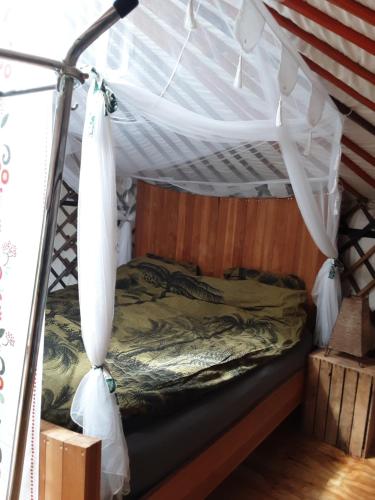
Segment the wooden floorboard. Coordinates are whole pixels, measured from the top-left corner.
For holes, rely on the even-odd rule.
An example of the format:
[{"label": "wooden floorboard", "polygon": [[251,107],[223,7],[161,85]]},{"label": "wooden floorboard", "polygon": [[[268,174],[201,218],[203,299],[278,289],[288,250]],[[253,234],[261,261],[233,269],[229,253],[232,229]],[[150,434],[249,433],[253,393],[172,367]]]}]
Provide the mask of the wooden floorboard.
[{"label": "wooden floorboard", "polygon": [[224,483],[207,498],[211,500],[346,500],[353,499],[360,500],[375,499],[375,458],[363,459],[357,459],[347,456],[341,451],[327,444],[305,436],[300,432],[294,416],[278,429],[246,459],[244,463],[233,472]]}]

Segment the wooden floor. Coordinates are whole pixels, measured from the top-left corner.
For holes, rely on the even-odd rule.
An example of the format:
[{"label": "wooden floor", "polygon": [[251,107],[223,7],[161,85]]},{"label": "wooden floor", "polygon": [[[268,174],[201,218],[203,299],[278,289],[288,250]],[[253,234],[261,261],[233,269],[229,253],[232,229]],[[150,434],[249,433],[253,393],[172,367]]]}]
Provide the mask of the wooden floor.
[{"label": "wooden floor", "polygon": [[375,458],[365,459],[352,459],[339,450],[323,443],[306,437],[299,431],[295,416],[293,416],[267,439],[214,493],[210,495],[209,500],[331,500],[335,499],[346,500],[360,500],[375,499]]}]

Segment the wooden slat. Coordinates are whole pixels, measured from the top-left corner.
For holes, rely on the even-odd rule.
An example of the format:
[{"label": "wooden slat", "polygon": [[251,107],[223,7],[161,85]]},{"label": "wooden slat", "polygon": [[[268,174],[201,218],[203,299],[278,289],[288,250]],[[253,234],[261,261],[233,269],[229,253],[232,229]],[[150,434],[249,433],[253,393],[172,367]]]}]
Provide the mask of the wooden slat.
[{"label": "wooden slat", "polygon": [[[367,230],[357,230],[362,233],[364,234],[362,235],[358,235],[354,237],[353,237],[339,249],[340,254],[345,251],[352,247],[356,250],[358,254],[362,257],[366,254],[365,253],[359,243],[359,241],[362,237],[366,237]],[[373,279],[375,279],[375,271],[371,264],[369,260],[364,260],[363,264],[366,268],[370,274]],[[373,224],[369,224],[370,227]]]},{"label": "wooden slat", "polygon": [[338,425],[340,412],[342,399],[344,376],[344,368],[341,366],[332,364],[331,385],[327,411],[327,417],[325,435],[325,441],[332,445],[336,445],[338,430]]},{"label": "wooden slat", "polygon": [[[324,350],[319,350],[309,355],[309,370],[312,372],[313,362],[320,363],[319,389],[324,395],[327,382],[324,382],[325,372],[330,371],[323,366],[327,363],[332,367],[330,388],[327,408],[325,433],[323,439],[330,444],[335,445],[354,456],[368,456],[375,444],[375,360],[370,358],[362,358],[361,363],[349,356],[342,354],[326,354]],[[324,401],[320,402],[318,393],[317,402],[317,407],[314,418],[314,424],[317,434],[321,437],[320,429],[324,426]],[[320,403],[322,409],[317,408]]]},{"label": "wooden slat", "polygon": [[99,439],[88,437],[46,422],[42,420],[41,431],[40,469],[39,500],[100,500],[100,475],[101,443]]},{"label": "wooden slat", "polygon": [[62,429],[54,424],[53,424],[42,419],[40,426],[40,440],[39,463],[39,500],[45,500],[46,477],[47,471],[47,466],[46,462],[47,458],[47,439],[48,435],[47,431]]},{"label": "wooden slat", "polygon": [[39,500],[45,500],[45,493],[46,473],[46,449],[47,439],[42,433],[40,436],[39,460]]},{"label": "wooden slat", "polygon": [[335,354],[334,352],[330,352],[327,356],[324,349],[320,349],[311,354],[310,356],[316,359],[325,360],[335,365],[341,366],[347,368],[351,370],[355,370],[359,373],[367,374],[375,377],[375,358],[363,359],[359,360],[344,354]]},{"label": "wooden slat", "polygon": [[349,277],[347,276],[353,273],[367,260],[375,253],[375,245],[369,249],[365,254],[348,269],[342,274],[342,279]]},{"label": "wooden slat", "polygon": [[320,359],[309,356],[308,361],[308,367],[307,382],[305,391],[304,410],[304,429],[309,435],[313,433],[315,416],[317,396],[319,380],[320,363]]},{"label": "wooden slat", "polygon": [[317,394],[316,409],[315,416],[314,431],[314,435],[319,439],[324,439],[326,427],[327,409],[329,397],[331,377],[332,368],[332,364],[331,364],[324,360],[322,360],[320,365],[319,378],[319,386]]},{"label": "wooden slat", "polygon": [[370,397],[369,412],[368,417],[366,437],[365,440],[363,454],[365,457],[370,456],[374,456],[375,446],[375,380],[373,380]]},{"label": "wooden slat", "polygon": [[360,292],[360,288],[357,283],[353,276],[354,275],[348,275],[348,277],[347,278],[353,288],[355,292],[356,293]]},{"label": "wooden slat", "polygon": [[41,422],[40,427],[40,431],[41,433],[49,430],[56,429],[62,428],[54,424],[42,419]]},{"label": "wooden slat", "polygon": [[63,476],[62,477],[63,463],[63,444],[64,440],[69,438],[71,431],[63,429],[53,429],[42,433],[46,438],[45,469],[45,482],[44,480],[45,489],[44,496],[45,500],[62,500]]},{"label": "wooden slat", "polygon": [[343,394],[341,411],[340,415],[338,436],[337,443],[340,448],[347,452],[349,450],[349,446],[352,428],[354,410],[354,406],[356,394],[358,376],[358,372],[350,369],[346,369],[345,374],[344,387]]},{"label": "wooden slat", "polygon": [[249,455],[268,434],[277,427],[280,423],[302,400],[304,376],[303,371],[300,371],[283,384],[254,408],[250,413],[236,424],[195,459],[179,469],[176,473],[148,494],[143,498],[151,500],[202,500]]},{"label": "wooden slat", "polygon": [[352,430],[349,449],[350,454],[358,457],[362,456],[362,451],[364,446],[364,442],[367,420],[368,411],[371,392],[372,384],[372,377],[368,375],[361,373],[358,378],[357,392],[356,397]]},{"label": "wooden slat", "polygon": [[361,290],[360,291],[357,295],[361,297],[367,295],[375,286],[375,279],[373,279]]},{"label": "wooden slat", "polygon": [[63,463],[62,476],[64,478],[62,492],[62,500],[100,500],[101,443],[96,439],[85,436],[78,435],[68,439],[64,443]]}]

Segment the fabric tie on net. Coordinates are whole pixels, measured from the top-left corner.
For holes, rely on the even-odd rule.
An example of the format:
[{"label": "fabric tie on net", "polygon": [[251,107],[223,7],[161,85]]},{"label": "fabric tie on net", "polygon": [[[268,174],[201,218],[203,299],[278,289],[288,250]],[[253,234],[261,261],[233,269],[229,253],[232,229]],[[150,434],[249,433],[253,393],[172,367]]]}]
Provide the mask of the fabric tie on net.
[{"label": "fabric tie on net", "polygon": [[189,0],[187,6],[184,23],[185,28],[190,31],[191,30],[193,30],[197,28],[196,16],[195,16],[193,0]]}]

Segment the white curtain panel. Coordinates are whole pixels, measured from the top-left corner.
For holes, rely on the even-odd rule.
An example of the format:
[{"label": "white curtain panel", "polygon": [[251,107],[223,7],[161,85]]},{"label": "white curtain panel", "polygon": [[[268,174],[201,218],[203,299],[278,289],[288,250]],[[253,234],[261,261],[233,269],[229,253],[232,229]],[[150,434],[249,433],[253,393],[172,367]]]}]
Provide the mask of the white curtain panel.
[{"label": "white curtain panel", "polygon": [[72,419],[83,428],[83,433],[102,439],[102,476],[101,499],[109,500],[124,487],[129,491],[129,467],[128,456],[119,409],[116,402],[115,394],[110,392],[108,382],[111,378],[104,365],[111,337],[114,308],[114,297],[117,259],[116,252],[117,231],[116,222],[117,217],[115,173],[110,123],[109,118],[105,114],[105,104],[100,80],[92,78],[87,103],[86,116],[83,137],[79,192],[78,221],[78,260],[79,294],[82,334],[86,352],[93,368],[83,378],[74,397],[71,410]]},{"label": "white curtain panel", "polygon": [[124,220],[121,224],[118,229],[117,264],[118,267],[127,263],[131,260],[132,256],[132,223],[128,220]]},{"label": "white curtain panel", "polygon": [[[282,116],[283,99],[281,97],[276,121],[278,126],[279,142],[289,177],[301,214],[313,240],[322,253],[329,258],[323,264],[316,278],[312,293],[313,299],[317,307],[317,313],[314,338],[315,344],[322,347],[327,345],[339,311],[341,300],[341,282],[336,264],[338,253],[336,241],[339,217],[340,213],[341,195],[337,183],[337,176],[332,176],[333,183],[330,192],[324,197],[320,206],[318,204],[307,178],[305,170],[301,166],[301,154],[296,147],[292,134]],[[332,153],[332,169],[338,169],[341,151],[338,146]],[[341,121],[337,119],[336,132],[341,138],[342,128]],[[323,202],[328,199],[328,203]],[[310,265],[306,261],[306,266]]]}]

